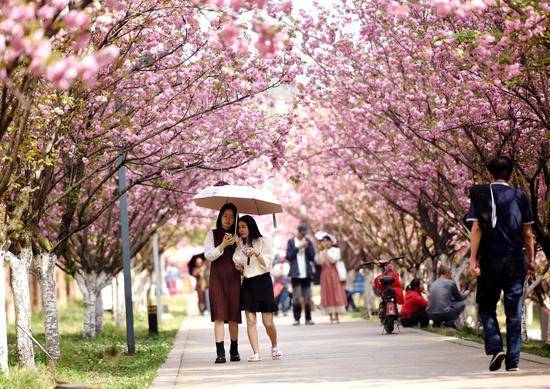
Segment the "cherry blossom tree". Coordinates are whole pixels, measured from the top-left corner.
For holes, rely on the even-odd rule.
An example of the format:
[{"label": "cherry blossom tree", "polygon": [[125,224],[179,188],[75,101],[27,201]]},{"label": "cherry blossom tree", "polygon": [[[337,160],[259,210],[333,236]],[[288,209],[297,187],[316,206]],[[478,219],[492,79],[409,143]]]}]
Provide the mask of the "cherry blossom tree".
[{"label": "cherry blossom tree", "polygon": [[[52,274],[57,255],[69,237],[90,225],[112,206],[117,195],[107,201],[90,219],[77,221],[78,229],[61,230],[59,243],[50,241],[39,228],[42,218],[63,202],[69,206],[61,217],[64,229],[71,226],[69,218],[75,216],[72,204],[78,203],[80,188],[85,187],[97,194],[118,169],[114,161],[121,154],[128,156],[135,150],[133,164],[142,165],[142,176],[134,185],[149,181],[168,170],[183,172],[198,163],[192,157],[194,150],[184,147],[177,153],[175,139],[180,137],[183,145],[193,137],[190,127],[208,122],[207,115],[244,101],[291,76],[292,61],[285,63],[283,57],[274,55],[282,35],[280,29],[268,23],[283,8],[248,2],[239,6],[234,4],[230,13],[218,6],[209,10],[189,1],[175,1],[165,4],[109,1],[105,4],[86,2],[73,3],[54,1],[49,8],[39,10],[18,2],[3,4],[2,15],[6,15],[1,42],[6,45],[9,56],[2,61],[3,87],[0,135],[8,140],[1,153],[8,166],[1,172],[0,195],[7,205],[6,222],[2,224],[1,241],[11,241],[10,264],[17,284],[24,285],[34,259],[33,270],[41,282],[44,298],[47,346],[54,357],[59,354],[56,305],[51,293],[54,289]],[[220,31],[236,23],[247,10],[252,12],[251,22],[259,37],[257,47],[260,54],[269,58],[261,69],[256,66],[263,60],[250,51],[245,58],[245,47],[228,47]],[[15,297],[20,326],[29,329],[28,298],[24,294]],[[24,335],[18,334],[23,346],[18,347],[21,363],[32,366],[32,348]],[[100,160],[95,172],[84,170],[88,158]],[[79,142],[86,142],[92,155],[79,154]],[[159,144],[171,146],[173,152],[160,153]],[[267,70],[274,67],[280,81],[273,79]],[[35,27],[40,29],[29,38],[24,35]],[[199,21],[207,13],[211,25]],[[94,198],[88,197],[82,200],[86,208]],[[91,188],[85,184],[93,180],[100,185]],[[162,162],[171,159],[171,167],[161,166]],[[206,127],[193,134],[207,135]],[[42,56],[37,58],[37,47],[41,47]],[[19,51],[22,41],[28,47]],[[236,28],[239,33],[247,34],[242,28]],[[261,19],[253,16],[261,11]],[[31,41],[43,37],[42,42]]]},{"label": "cherry blossom tree", "polygon": [[[297,119],[301,134],[310,134],[314,141],[300,142],[299,158],[315,165],[314,175],[308,178],[303,169],[291,164],[291,170],[304,179],[303,189],[310,193],[309,185],[332,175],[342,177],[349,174],[360,184],[360,188],[377,196],[384,204],[412,217],[428,241],[426,255],[437,261],[450,259],[460,269],[464,266],[467,231],[461,223],[468,202],[466,187],[485,177],[484,165],[494,153],[506,153],[515,158],[518,168],[513,182],[529,193],[536,219],[535,228],[538,243],[548,259],[546,221],[549,216],[547,204],[549,182],[547,178],[548,144],[545,134],[548,130],[546,114],[547,64],[541,62],[548,9],[545,4],[517,5],[511,2],[418,2],[342,1],[341,7],[319,8],[318,16],[302,13],[299,23],[308,76],[298,87],[299,102],[307,111]],[[325,202],[332,202],[343,186],[330,185]],[[541,264],[539,277],[533,286],[542,281],[548,267],[547,259]],[[360,202],[357,208],[350,208],[350,216],[357,216],[369,202]],[[342,30],[340,25],[348,25],[350,29]]]}]

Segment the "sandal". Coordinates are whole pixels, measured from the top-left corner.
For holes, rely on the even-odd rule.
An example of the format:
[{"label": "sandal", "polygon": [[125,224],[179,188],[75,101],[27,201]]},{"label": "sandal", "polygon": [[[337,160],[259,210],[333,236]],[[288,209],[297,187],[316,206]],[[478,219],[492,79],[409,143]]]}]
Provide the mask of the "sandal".
[{"label": "sandal", "polygon": [[283,356],[281,351],[280,351],[279,347],[275,347],[271,349],[272,355],[272,359],[274,360],[278,360],[282,359]]},{"label": "sandal", "polygon": [[257,353],[254,354],[249,357],[248,358],[248,362],[258,362],[262,360],[259,354]]}]

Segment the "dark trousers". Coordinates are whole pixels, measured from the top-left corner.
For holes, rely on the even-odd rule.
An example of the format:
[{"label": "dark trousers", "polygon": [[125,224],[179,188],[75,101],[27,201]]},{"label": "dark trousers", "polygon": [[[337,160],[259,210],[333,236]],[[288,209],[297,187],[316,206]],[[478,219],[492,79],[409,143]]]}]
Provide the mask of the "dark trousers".
[{"label": "dark trousers", "polygon": [[353,295],[351,291],[347,290],[345,290],[346,295],[347,299],[347,304],[346,309],[348,310],[357,311],[357,308],[354,302]]},{"label": "dark trousers", "polygon": [[444,323],[451,325],[455,323],[455,322],[464,310],[465,309],[465,305],[464,301],[459,301],[457,302],[453,302],[450,307],[449,311],[440,313],[428,313],[428,317],[434,322],[434,325]]},{"label": "dark trousers", "polygon": [[305,317],[307,321],[311,320],[311,278],[300,279],[302,278],[292,278],[291,282],[293,289],[293,314],[296,321],[300,320],[302,308],[301,301],[302,296],[304,300]]},{"label": "dark trousers", "polygon": [[477,280],[477,290],[476,301],[478,305],[478,312],[484,328],[485,338],[485,350],[487,355],[492,355],[503,350],[503,344],[496,313],[496,306],[503,291],[504,293],[504,307],[506,316],[507,344],[506,367],[517,367],[519,363],[521,344],[521,325],[523,301],[523,286],[527,271],[524,254],[517,255],[508,255],[485,257],[480,258],[480,268],[481,274]]},{"label": "dark trousers", "polygon": [[410,318],[404,318],[406,317],[401,318],[401,323],[403,327],[412,327],[418,325],[419,323],[421,327],[427,327],[429,323],[429,319],[427,314],[425,308],[423,308],[418,311],[412,313]]},{"label": "dark trousers", "polygon": [[290,298],[288,289],[285,286],[282,291],[280,293],[275,300],[276,305],[282,310],[283,313],[289,312],[288,311],[290,307]]}]

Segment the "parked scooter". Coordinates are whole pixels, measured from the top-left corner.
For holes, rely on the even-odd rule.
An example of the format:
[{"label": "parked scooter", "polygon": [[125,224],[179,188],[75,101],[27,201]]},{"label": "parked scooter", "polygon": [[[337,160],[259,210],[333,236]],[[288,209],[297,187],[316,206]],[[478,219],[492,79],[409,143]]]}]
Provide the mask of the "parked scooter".
[{"label": "parked scooter", "polygon": [[375,294],[381,297],[381,302],[379,308],[379,317],[385,332],[389,334],[393,333],[399,317],[398,301],[402,299],[402,287],[399,282],[399,291],[400,296],[397,295],[394,285],[399,281],[398,276],[396,278],[395,274],[390,274],[390,263],[405,258],[402,256],[387,260],[375,261],[376,260],[367,261],[362,263],[362,267],[368,266],[373,264],[380,267],[384,270],[384,273],[376,277],[374,283],[374,287],[373,287]]}]

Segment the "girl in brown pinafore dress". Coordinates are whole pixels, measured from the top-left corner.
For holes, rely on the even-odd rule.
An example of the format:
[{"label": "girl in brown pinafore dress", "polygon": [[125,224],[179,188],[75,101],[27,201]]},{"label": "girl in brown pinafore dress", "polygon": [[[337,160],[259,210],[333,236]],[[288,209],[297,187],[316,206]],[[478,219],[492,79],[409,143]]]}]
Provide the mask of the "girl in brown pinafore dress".
[{"label": "girl in brown pinafore dress", "polygon": [[233,256],[236,246],[236,240],[235,229],[237,210],[233,204],[225,204],[220,211],[216,224],[216,229],[208,231],[204,244],[204,254],[206,259],[211,262],[209,285],[209,295],[211,314],[211,319],[214,323],[217,357],[214,363],[225,363],[224,334],[224,323],[229,323],[229,330],[231,338],[230,361],[240,361],[238,350],[238,325],[241,321],[240,300],[241,276],[233,261]]},{"label": "girl in brown pinafore dress", "polygon": [[[226,323],[231,322],[241,323],[240,299],[241,275],[236,269],[233,260],[233,255],[235,251],[235,244],[225,248],[222,255],[212,262],[210,275],[209,294],[211,305],[211,321],[222,320]],[[215,248],[222,243],[226,231],[213,230]]]}]

